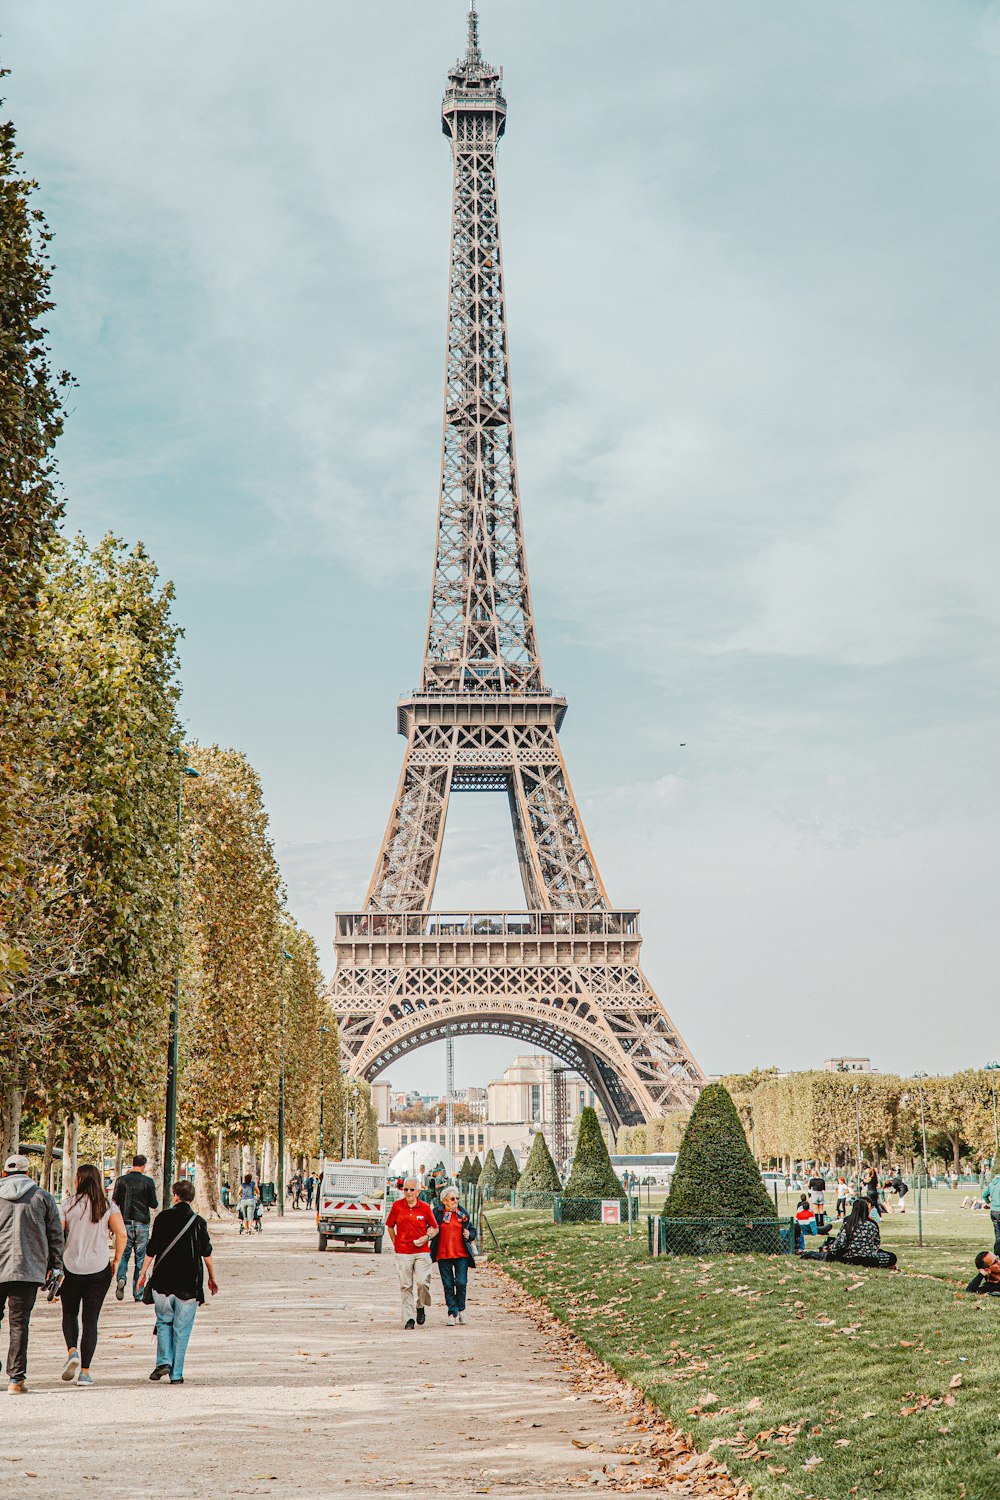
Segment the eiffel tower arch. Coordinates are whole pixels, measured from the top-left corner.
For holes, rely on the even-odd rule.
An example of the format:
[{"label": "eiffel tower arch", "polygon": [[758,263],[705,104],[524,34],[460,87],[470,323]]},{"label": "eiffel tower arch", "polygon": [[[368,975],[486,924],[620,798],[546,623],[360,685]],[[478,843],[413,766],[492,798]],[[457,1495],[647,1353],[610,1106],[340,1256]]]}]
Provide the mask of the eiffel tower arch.
[{"label": "eiffel tower arch", "polygon": [[[443,446],[434,578],[420,687],[397,704],[397,727],[407,744],[395,799],[362,911],[338,914],[332,998],[348,1074],[371,1079],[394,1059],[435,1038],[475,1033],[508,1036],[548,1050],[588,1078],[615,1128],[693,1102],[704,1077],[641,970],[638,912],[613,908],[599,876],[557,739],[568,705],[544,683],[529,589],[515,453],[496,175],[496,146],[507,124],[501,73],[481,56],[475,6],[469,12],[467,52],[450,71],[442,108],[443,129],[451,144],[454,172]],[[450,796],[456,792],[505,792],[509,802],[525,903],[520,911],[431,911]]]}]

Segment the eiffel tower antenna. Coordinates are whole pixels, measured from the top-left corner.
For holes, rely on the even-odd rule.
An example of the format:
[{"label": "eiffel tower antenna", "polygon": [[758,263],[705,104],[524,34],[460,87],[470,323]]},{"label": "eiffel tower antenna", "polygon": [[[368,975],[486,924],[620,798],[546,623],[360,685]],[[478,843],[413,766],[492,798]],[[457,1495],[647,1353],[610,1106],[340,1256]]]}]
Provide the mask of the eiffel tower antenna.
[{"label": "eiffel tower antenna", "polygon": [[[420,686],[397,704],[397,727],[407,744],[396,794],[362,912],[337,914],[336,969],[331,989],[348,1074],[371,1079],[396,1058],[429,1041],[461,1034],[500,1034],[545,1048],[589,1080],[615,1129],[692,1102],[704,1078],[641,970],[638,912],[612,908],[586,837],[557,738],[568,706],[544,682],[528,580],[514,437],[495,154],[507,123],[501,71],[482,58],[476,5],[471,3],[466,54],[449,71],[441,122],[452,148],[453,184],[445,401],[434,574]],[[455,792],[502,792],[508,797],[525,900],[522,911],[440,913],[431,910],[450,796]]]}]

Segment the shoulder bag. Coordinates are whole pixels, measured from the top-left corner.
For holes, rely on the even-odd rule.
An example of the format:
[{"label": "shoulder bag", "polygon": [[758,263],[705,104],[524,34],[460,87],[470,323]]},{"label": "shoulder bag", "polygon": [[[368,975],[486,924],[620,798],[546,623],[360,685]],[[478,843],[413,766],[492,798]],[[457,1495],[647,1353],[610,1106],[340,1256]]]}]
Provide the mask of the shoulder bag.
[{"label": "shoulder bag", "polygon": [[154,1259],[154,1265],[146,1279],[143,1291],[142,1301],[147,1304],[153,1304],[153,1291],[151,1283],[153,1274],[160,1263],[196,1223],[198,1216],[192,1212],[191,1217],[165,1249]]}]

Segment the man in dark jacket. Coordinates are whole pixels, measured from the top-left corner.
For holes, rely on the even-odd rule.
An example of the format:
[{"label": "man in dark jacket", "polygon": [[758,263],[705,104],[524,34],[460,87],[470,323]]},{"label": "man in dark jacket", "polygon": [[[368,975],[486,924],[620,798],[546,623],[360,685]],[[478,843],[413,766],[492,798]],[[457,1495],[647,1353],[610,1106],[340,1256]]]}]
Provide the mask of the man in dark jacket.
[{"label": "man in dark jacket", "polygon": [[25,1394],[26,1386],[28,1334],[31,1315],[38,1289],[50,1275],[61,1273],[64,1238],[58,1207],[52,1195],[33,1182],[28,1173],[27,1157],[15,1154],[6,1159],[0,1184],[0,1323],[8,1306],[10,1317],[10,1338],[7,1362],[8,1390],[10,1394]]},{"label": "man in dark jacket", "polygon": [[120,1302],[124,1298],[130,1254],[133,1258],[133,1296],[135,1301],[142,1301],[137,1285],[150,1231],[151,1212],[159,1207],[154,1179],[143,1171],[148,1159],[140,1154],[134,1157],[131,1169],[116,1180],[112,1195],[113,1200],[121,1209],[126,1228],[127,1242],[117,1270],[116,1297]]},{"label": "man in dark jacket", "polygon": [[205,1301],[203,1267],[207,1272],[209,1292],[214,1296],[218,1290],[212,1258],[212,1245],[205,1220],[193,1211],[194,1183],[182,1179],[172,1186],[173,1206],[156,1217],[138,1284],[141,1290],[150,1277],[156,1316],[156,1364],[149,1378],[157,1381],[167,1374],[171,1384],[183,1383],[184,1360],[198,1305]]}]

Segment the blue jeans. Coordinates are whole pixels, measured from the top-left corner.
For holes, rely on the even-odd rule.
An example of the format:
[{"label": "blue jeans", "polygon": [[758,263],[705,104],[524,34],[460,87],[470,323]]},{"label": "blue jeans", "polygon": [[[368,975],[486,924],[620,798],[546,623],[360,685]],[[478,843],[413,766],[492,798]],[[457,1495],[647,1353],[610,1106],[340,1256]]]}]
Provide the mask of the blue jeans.
[{"label": "blue jeans", "polygon": [[166,1295],[154,1290],[154,1305],[156,1316],[156,1364],[169,1367],[171,1381],[179,1381],[183,1376],[184,1360],[198,1306],[197,1298],[181,1299],[172,1294]]},{"label": "blue jeans", "polygon": [[440,1274],[448,1312],[451,1316],[465,1310],[469,1262],[466,1257],[451,1259],[439,1259],[437,1263]]},{"label": "blue jeans", "polygon": [[127,1221],[126,1226],[127,1241],[117,1271],[117,1280],[124,1285],[127,1279],[129,1256],[133,1255],[133,1295],[136,1301],[141,1300],[141,1294],[137,1289],[137,1283],[145,1256],[150,1230],[150,1224],[133,1221]]}]

